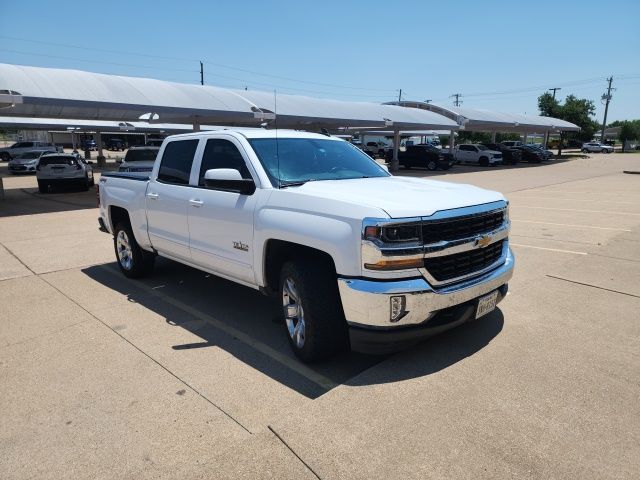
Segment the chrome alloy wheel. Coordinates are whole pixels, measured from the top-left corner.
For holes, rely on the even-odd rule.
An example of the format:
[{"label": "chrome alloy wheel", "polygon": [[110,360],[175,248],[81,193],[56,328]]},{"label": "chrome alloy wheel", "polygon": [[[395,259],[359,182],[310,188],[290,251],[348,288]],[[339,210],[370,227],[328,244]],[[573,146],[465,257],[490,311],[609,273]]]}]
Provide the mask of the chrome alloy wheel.
[{"label": "chrome alloy wheel", "polygon": [[120,230],[117,235],[116,240],[116,244],[118,259],[121,266],[126,270],[131,270],[133,265],[132,251],[129,239],[127,234],[124,230]]},{"label": "chrome alloy wheel", "polygon": [[288,331],[291,338],[294,344],[297,348],[303,348],[305,341],[305,328],[304,311],[299,299],[297,288],[292,278],[288,277],[285,281],[282,290],[282,297],[284,314]]}]

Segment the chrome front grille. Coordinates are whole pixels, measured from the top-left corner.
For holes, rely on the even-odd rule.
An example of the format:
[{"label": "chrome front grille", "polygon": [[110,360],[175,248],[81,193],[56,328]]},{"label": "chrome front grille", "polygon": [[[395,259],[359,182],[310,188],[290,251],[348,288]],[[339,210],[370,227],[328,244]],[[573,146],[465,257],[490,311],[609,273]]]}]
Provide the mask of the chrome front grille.
[{"label": "chrome front grille", "polygon": [[432,257],[424,259],[424,267],[437,282],[445,282],[468,276],[477,272],[482,272],[499,261],[503,253],[504,239],[490,245],[484,248],[477,248],[450,255]]},{"label": "chrome front grille", "polygon": [[439,220],[427,221],[422,225],[422,242],[427,245],[437,243],[443,241],[448,241],[475,236],[492,231],[499,228],[505,221],[504,209],[487,212],[482,214],[457,217]]}]

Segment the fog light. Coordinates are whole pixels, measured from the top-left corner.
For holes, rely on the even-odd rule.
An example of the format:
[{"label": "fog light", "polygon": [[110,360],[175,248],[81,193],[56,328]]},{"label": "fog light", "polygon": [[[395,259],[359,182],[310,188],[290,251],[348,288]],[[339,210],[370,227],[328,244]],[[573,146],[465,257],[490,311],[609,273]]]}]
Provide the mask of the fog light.
[{"label": "fog light", "polygon": [[390,299],[390,322],[394,323],[399,321],[406,313],[406,300],[405,296],[392,296]]}]

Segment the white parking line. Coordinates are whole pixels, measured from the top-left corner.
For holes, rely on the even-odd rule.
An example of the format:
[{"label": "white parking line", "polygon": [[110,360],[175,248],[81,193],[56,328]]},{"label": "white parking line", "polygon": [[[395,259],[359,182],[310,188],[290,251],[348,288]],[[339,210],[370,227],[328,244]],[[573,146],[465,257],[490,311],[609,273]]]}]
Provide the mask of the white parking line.
[{"label": "white parking line", "polygon": [[627,232],[633,231],[629,229],[625,229],[610,227],[602,227],[586,225],[568,224],[548,222],[538,221],[517,220],[513,218],[509,220],[512,222],[537,224],[558,226],[572,228],[579,228],[592,229],[605,230]]},{"label": "white parking line", "polygon": [[521,208],[540,209],[547,210],[566,211],[571,212],[592,213],[611,214],[640,216],[640,213],[619,212],[611,211],[600,211],[576,209],[566,209],[553,207],[531,206],[523,206],[513,205],[512,208]]},{"label": "white parking line", "polygon": [[518,244],[510,242],[509,245],[512,246],[523,247],[555,252],[572,254],[579,255],[588,255],[588,253],[587,252],[583,252],[566,250],[550,248],[536,246],[523,244]]}]

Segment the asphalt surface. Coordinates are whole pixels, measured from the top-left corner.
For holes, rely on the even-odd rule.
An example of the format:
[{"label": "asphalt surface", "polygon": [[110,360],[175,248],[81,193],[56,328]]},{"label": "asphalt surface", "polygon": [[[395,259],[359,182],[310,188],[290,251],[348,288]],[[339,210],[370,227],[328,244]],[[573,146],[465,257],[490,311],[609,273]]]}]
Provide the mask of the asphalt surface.
[{"label": "asphalt surface", "polygon": [[631,479],[640,477],[640,176],[624,174],[624,170],[640,170],[640,154],[613,154],[546,164],[491,168],[457,167],[448,172],[403,171],[399,174],[468,183],[503,191],[511,202],[512,246],[518,260],[508,296],[492,314],[429,340],[414,349],[384,357],[345,354],[328,362],[309,366],[299,363],[289,351],[277,304],[251,290],[169,261],[160,260],[153,276],[141,281],[129,281],[117,271],[111,238],[97,230],[95,192],[68,191],[39,195],[34,178],[9,176],[0,168],[6,196],[0,203],[0,419],[0,479],[53,478],[252,478],[331,479],[558,478]]}]

